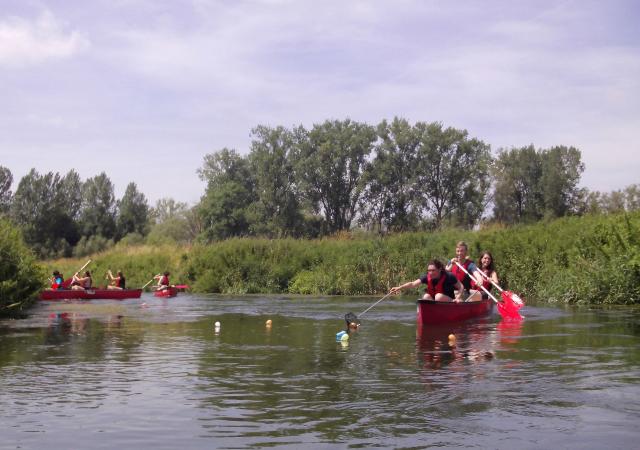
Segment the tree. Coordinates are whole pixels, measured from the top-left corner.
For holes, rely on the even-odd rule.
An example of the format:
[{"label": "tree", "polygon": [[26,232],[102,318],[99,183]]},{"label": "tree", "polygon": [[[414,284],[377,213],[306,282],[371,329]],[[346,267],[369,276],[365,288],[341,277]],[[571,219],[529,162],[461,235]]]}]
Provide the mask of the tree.
[{"label": "tree", "polygon": [[149,212],[149,208],[147,200],[143,193],[139,192],[135,183],[132,182],[128,184],[122,199],[117,202],[117,219],[116,221],[117,233],[120,239],[130,233],[137,233],[143,236],[148,233]]},{"label": "tree", "polygon": [[473,226],[480,218],[484,208],[484,201],[489,185],[489,168],[491,164],[490,146],[477,139],[469,139],[467,131],[450,128],[443,129],[442,123],[416,123],[420,138],[420,144],[415,165],[417,175],[415,179],[421,195],[422,204],[426,211],[432,215],[435,227],[439,229],[445,220],[449,221],[454,225]]},{"label": "tree", "polygon": [[10,207],[12,194],[11,190],[11,186],[13,181],[13,177],[9,169],[2,166],[0,166],[0,216],[7,213]]},{"label": "tree", "polygon": [[235,236],[248,235],[249,227],[247,216],[247,209],[255,198],[254,187],[254,180],[248,160],[240,156],[236,151],[225,148],[212,154],[206,155],[204,165],[198,172],[201,179],[207,182],[207,188],[198,208],[202,221],[204,239],[208,241],[220,240]]},{"label": "tree", "polygon": [[525,147],[500,150],[493,167],[494,189],[494,219],[510,224],[536,221],[542,218],[544,201],[540,186],[540,180],[542,176],[542,162],[534,147],[532,145]]},{"label": "tree", "polygon": [[250,228],[253,234],[262,234],[270,236],[300,236],[303,222],[303,218],[296,188],[295,175],[293,163],[294,141],[292,133],[280,126],[274,129],[263,126],[259,126],[252,130],[252,141],[249,161],[252,173],[255,178],[255,187],[256,197],[250,208]]},{"label": "tree", "polygon": [[367,165],[363,175],[364,191],[360,201],[359,210],[359,223],[378,230],[405,231],[416,228],[420,218],[420,207],[413,199],[417,198],[416,185],[413,181],[415,176],[415,170],[414,166],[420,141],[415,129],[404,119],[395,118],[392,122],[382,121],[377,128],[377,134],[381,141],[374,147],[375,158]]},{"label": "tree", "polygon": [[314,211],[323,214],[329,233],[350,229],[364,185],[362,176],[367,158],[371,152],[377,134],[372,126],[347,120],[341,121],[326,121],[320,125],[315,125],[309,132],[300,126],[295,132],[297,141],[296,158],[296,179],[300,186],[301,193]]},{"label": "tree", "polygon": [[168,220],[176,218],[183,218],[189,209],[186,203],[182,202],[178,202],[171,198],[162,198],[157,200],[155,206],[150,211],[150,218],[157,224],[161,224]]},{"label": "tree", "polygon": [[496,219],[508,223],[531,222],[539,220],[544,217],[560,217],[572,213],[578,213],[582,210],[593,210],[596,206],[597,198],[590,196],[577,187],[581,174],[584,169],[579,151],[573,147],[556,146],[549,149],[536,151],[534,147],[530,146],[508,150],[501,150],[496,160],[493,173],[495,182],[494,191],[494,215]]},{"label": "tree", "polygon": [[68,256],[71,244],[77,242],[77,232],[74,221],[70,214],[64,193],[62,179],[59,174],[50,172],[42,176],[33,168],[29,173],[22,178],[19,183],[11,205],[10,215],[13,219],[22,229],[25,241],[29,245],[42,257],[57,256]]},{"label": "tree", "polygon": [[573,147],[558,146],[543,150],[540,154],[542,161],[541,191],[543,196],[545,217],[562,217],[577,210],[580,193],[578,186],[581,175],[584,170],[584,165],[581,161],[581,152]]},{"label": "tree", "polygon": [[82,192],[82,204],[80,216],[81,234],[87,238],[98,235],[110,240],[115,236],[116,228],[116,215],[114,189],[113,185],[110,180],[104,172],[87,180],[84,184]]}]

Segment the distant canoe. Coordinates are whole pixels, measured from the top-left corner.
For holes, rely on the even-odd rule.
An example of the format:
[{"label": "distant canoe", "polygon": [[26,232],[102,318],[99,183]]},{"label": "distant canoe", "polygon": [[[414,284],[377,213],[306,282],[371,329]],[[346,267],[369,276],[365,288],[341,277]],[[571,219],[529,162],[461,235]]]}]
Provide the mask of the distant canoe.
[{"label": "distant canoe", "polygon": [[159,297],[166,297],[164,298],[174,297],[178,294],[179,290],[175,287],[171,286],[170,288],[154,291],[154,296]]},{"label": "distant canoe", "polygon": [[429,300],[417,300],[417,320],[418,324],[429,325],[463,321],[474,318],[486,316],[492,312],[493,304],[491,298],[479,301],[471,302],[445,302]]},{"label": "distant canoe", "polygon": [[118,289],[64,289],[62,290],[46,290],[41,292],[40,297],[41,300],[60,300],[71,299],[90,300],[94,299],[109,300],[120,300],[132,298],[140,298],[143,289],[126,289],[122,290]]}]

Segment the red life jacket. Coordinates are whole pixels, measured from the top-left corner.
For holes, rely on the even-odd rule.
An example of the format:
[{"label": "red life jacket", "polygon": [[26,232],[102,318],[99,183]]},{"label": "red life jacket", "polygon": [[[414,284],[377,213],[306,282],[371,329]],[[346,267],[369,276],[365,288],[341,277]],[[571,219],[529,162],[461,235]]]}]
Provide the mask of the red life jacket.
[{"label": "red life jacket", "polygon": [[434,300],[437,293],[442,293],[444,292],[443,288],[446,277],[446,272],[442,269],[438,281],[434,286],[433,280],[431,274],[428,274],[427,279],[427,292]]},{"label": "red life jacket", "polygon": [[[488,278],[483,278],[482,286],[488,291],[490,291],[492,287],[492,285]],[[484,290],[480,289],[475,279],[471,279],[471,288],[474,289],[478,289],[482,291],[484,294]],[[490,274],[486,274],[486,275],[490,277]]]},{"label": "red life jacket", "polygon": [[169,280],[168,276],[164,275],[163,275],[160,280],[160,285],[164,285],[168,286],[169,284]]},{"label": "red life jacket", "polygon": [[[451,271],[456,277],[463,285],[465,289],[469,290],[471,287],[471,279],[457,264],[453,263],[452,266]],[[462,265],[466,271],[468,271],[468,267],[473,261],[467,258]]]}]

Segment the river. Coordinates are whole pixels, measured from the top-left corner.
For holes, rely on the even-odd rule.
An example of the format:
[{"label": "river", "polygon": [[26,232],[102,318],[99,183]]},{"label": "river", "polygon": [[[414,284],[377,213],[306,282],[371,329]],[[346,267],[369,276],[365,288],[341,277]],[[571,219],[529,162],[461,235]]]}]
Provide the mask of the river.
[{"label": "river", "polygon": [[361,317],[362,325],[346,342],[336,342],[336,333],[345,327],[344,314],[364,311],[377,298],[247,297],[181,295],[172,299],[157,299],[145,293],[140,300],[39,303],[24,320],[0,320],[0,449],[134,448],[138,449],[229,448],[339,449],[343,448],[614,449],[638,448],[640,429],[640,309],[632,307],[583,307],[563,308],[542,304],[524,306],[522,323],[506,323],[497,316],[444,327],[416,327],[415,302],[408,298],[386,300]]}]

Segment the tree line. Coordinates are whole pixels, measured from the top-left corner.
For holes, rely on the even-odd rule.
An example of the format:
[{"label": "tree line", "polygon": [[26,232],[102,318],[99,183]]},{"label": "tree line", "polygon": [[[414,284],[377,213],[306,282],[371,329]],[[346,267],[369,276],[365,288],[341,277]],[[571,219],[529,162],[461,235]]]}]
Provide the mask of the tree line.
[{"label": "tree line", "polygon": [[13,179],[10,170],[0,166],[0,212],[20,227],[27,243],[41,257],[78,256],[106,249],[115,243],[210,242],[242,236],[313,238],[358,229],[379,233],[431,230],[453,227],[469,229],[488,222],[511,224],[535,222],[545,218],[636,210],[640,205],[640,190],[637,184],[611,193],[592,192],[578,187],[584,167],[579,149],[562,145],[537,150],[533,145],[499,150],[494,156],[489,145],[461,130],[434,123],[417,122],[412,124],[401,117],[374,126],[350,120],[329,120],[311,127],[256,126],[252,131],[250,147],[244,156],[235,149],[224,148],[206,155],[198,174],[207,186],[199,203],[191,207],[169,198],[160,199],[152,208],[133,182],[128,185],[122,198],[115,200],[113,184],[104,172],[83,182],[73,169],[64,175],[51,172],[40,175],[34,168],[19,181],[15,193],[11,192]]}]

